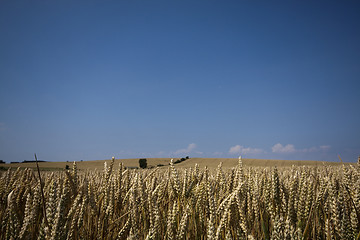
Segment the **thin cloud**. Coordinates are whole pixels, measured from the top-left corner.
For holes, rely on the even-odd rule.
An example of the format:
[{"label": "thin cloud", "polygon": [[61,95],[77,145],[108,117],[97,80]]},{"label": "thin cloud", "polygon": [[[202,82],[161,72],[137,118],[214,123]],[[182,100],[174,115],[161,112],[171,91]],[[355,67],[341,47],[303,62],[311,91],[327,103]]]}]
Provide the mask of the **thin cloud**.
[{"label": "thin cloud", "polygon": [[299,150],[297,151],[302,152],[320,152],[320,151],[324,152],[328,151],[331,147],[328,145],[321,145],[323,146],[315,147],[307,148]]},{"label": "thin cloud", "polygon": [[278,143],[276,144],[272,147],[272,152],[277,153],[291,153],[296,152],[296,150],[294,146],[295,145],[289,144],[288,144],[284,146],[282,144]]},{"label": "thin cloud", "polygon": [[162,150],[156,153],[156,156],[161,157],[166,157],[170,156],[175,157],[181,155],[186,155],[191,153],[194,154],[200,155],[204,154],[203,152],[199,151],[195,151],[197,147],[198,146],[194,143],[190,143],[186,148],[179,149],[175,151],[166,151]]},{"label": "thin cloud", "polygon": [[272,148],[272,152],[275,153],[302,153],[300,152],[307,153],[312,153],[322,151],[327,151],[331,148],[330,147],[329,145],[324,145],[317,147],[313,147],[301,149],[296,149],[294,145],[292,144],[283,145],[279,143],[276,143]]},{"label": "thin cloud", "polygon": [[229,149],[229,154],[235,155],[236,154],[259,154],[265,152],[262,149],[256,148],[245,147],[241,145],[235,145]]},{"label": "thin cloud", "polygon": [[158,156],[162,156],[167,155],[165,151],[159,151],[157,154]]},{"label": "thin cloud", "polygon": [[322,151],[328,151],[331,147],[328,145],[323,145],[319,147]]},{"label": "thin cloud", "polygon": [[196,147],[196,144],[194,143],[190,143],[192,144],[189,144],[187,148],[183,149],[182,149],[177,150],[173,153],[177,155],[180,154],[188,154],[193,151]]}]

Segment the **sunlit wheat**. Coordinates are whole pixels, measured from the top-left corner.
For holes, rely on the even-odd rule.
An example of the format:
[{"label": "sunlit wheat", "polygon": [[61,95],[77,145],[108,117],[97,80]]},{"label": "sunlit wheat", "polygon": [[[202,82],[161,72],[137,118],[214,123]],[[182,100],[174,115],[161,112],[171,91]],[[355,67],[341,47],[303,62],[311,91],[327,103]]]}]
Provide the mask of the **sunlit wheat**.
[{"label": "sunlit wheat", "polygon": [[[191,169],[179,169],[171,162],[169,168],[144,169],[125,169],[121,163],[117,169],[114,165],[114,159],[104,165],[104,171],[79,171],[75,162],[72,171],[42,172],[41,177],[43,184],[44,198],[42,198],[40,182],[37,175],[30,169],[22,170],[18,169],[1,172],[0,183],[0,239],[181,239],[360,239],[360,165],[309,167],[265,168],[244,166],[240,157],[238,166],[231,169],[224,169],[221,164],[215,170],[201,169],[197,164]],[[41,211],[44,203],[47,210]]]}]

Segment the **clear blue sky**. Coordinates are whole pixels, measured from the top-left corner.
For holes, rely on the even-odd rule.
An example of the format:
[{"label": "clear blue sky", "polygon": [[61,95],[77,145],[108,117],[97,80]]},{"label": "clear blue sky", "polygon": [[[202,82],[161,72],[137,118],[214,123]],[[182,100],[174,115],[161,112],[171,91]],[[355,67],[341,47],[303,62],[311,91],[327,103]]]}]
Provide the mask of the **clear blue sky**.
[{"label": "clear blue sky", "polygon": [[287,159],[303,159],[337,161],[338,154],[346,161],[356,161],[360,150],[360,1],[354,1],[164,1],[0,1],[0,158],[8,162],[33,159],[35,151],[41,159],[54,161],[107,159],[113,156],[117,158],[160,157],[237,157]]}]

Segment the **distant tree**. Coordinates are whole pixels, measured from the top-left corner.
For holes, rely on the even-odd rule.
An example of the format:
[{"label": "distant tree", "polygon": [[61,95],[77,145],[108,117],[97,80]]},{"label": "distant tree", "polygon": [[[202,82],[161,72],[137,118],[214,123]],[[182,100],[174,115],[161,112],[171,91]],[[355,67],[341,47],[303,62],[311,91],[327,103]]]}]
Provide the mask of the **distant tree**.
[{"label": "distant tree", "polygon": [[2,160],[0,160],[0,163],[6,163]]},{"label": "distant tree", "polygon": [[186,159],[189,159],[189,156],[186,156]]},{"label": "distant tree", "polygon": [[147,168],[147,159],[139,159],[139,164],[140,168],[144,168],[143,169]]}]

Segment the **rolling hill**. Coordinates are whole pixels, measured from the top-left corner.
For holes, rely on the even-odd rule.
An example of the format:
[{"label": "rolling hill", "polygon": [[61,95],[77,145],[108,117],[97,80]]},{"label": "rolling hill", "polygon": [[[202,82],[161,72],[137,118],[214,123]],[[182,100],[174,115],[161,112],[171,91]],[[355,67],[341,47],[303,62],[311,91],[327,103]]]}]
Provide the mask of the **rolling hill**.
[{"label": "rolling hill", "polygon": [[[298,166],[316,166],[331,165],[333,166],[340,165],[343,163],[337,162],[314,161],[304,160],[283,160],[261,159],[250,159],[244,158],[242,159],[244,167],[289,167],[293,165]],[[201,169],[206,166],[210,168],[216,168],[222,161],[223,165],[223,168],[228,168],[235,167],[238,163],[238,158],[191,158],[174,165],[179,168],[185,168],[194,167],[197,163]],[[112,161],[108,158],[107,160],[81,161],[76,162],[79,170],[86,170],[84,169],[93,170],[102,170],[106,161],[108,164]],[[68,165],[71,169],[73,164],[72,162],[40,162],[39,165],[42,170],[59,170],[63,169]],[[170,158],[147,158],[147,163],[148,167],[155,167],[159,165],[164,165],[160,167],[164,167],[169,166]],[[134,168],[139,166],[138,159],[116,159],[114,166],[116,170],[121,162],[125,165],[124,166]],[[35,168],[37,163],[14,163],[12,164],[0,164],[0,167],[8,168],[9,167],[15,168],[19,167],[24,168]],[[349,164],[348,162],[343,164]]]}]

